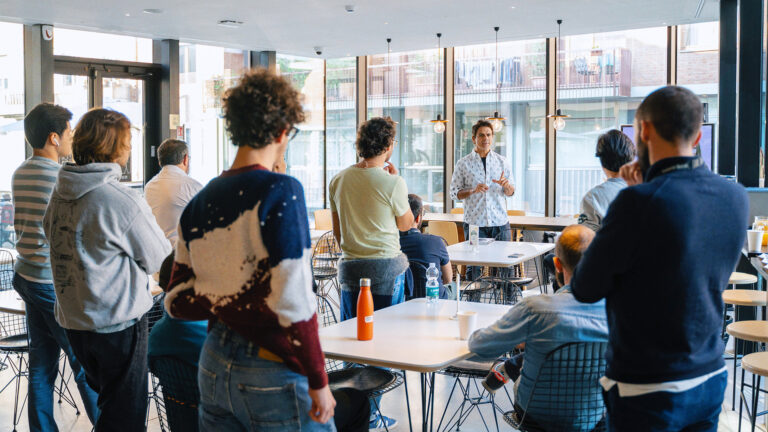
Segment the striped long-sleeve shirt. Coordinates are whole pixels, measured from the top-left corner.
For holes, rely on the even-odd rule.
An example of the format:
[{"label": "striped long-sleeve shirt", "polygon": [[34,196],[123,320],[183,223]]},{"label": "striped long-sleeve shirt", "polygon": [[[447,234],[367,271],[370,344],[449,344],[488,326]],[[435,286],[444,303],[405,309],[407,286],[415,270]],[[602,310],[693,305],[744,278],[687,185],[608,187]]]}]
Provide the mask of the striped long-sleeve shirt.
[{"label": "striped long-sleeve shirt", "polygon": [[21,164],[14,173],[12,180],[12,192],[15,211],[14,224],[17,240],[16,248],[19,253],[15,268],[16,272],[29,281],[44,284],[52,284],[49,245],[42,227],[42,221],[55,184],[60,165],[52,160],[38,156],[34,156]]}]

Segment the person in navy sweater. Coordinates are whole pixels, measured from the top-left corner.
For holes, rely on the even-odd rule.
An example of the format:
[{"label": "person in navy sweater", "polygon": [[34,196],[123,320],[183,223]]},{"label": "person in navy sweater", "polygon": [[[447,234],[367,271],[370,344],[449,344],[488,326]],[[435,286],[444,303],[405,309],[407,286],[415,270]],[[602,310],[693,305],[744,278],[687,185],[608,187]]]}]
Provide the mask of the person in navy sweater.
[{"label": "person in navy sweater", "polygon": [[711,172],[693,150],[701,138],[702,105],[695,93],[681,87],[667,86],[652,93],[643,101],[636,112],[635,125],[638,160],[621,168],[620,173],[630,186],[621,192],[609,208],[600,230],[575,271],[571,284],[573,294],[579,301],[590,303],[605,299],[609,328],[606,376],[602,378],[610,430],[681,430],[716,431],[728,375],[722,357],[724,346],[720,337],[723,308],[721,293],[737,263],[745,238],[748,202],[744,188]]}]

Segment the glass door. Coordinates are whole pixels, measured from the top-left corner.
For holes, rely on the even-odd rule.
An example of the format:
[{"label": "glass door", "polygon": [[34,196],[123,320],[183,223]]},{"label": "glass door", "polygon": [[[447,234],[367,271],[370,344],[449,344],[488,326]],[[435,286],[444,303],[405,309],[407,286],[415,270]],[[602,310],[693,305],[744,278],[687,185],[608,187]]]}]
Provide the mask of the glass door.
[{"label": "glass door", "polygon": [[125,115],[131,122],[131,141],[132,147],[131,156],[123,172],[122,181],[143,183],[144,177],[144,165],[145,121],[144,80],[123,78],[102,78],[102,107],[115,110]]}]

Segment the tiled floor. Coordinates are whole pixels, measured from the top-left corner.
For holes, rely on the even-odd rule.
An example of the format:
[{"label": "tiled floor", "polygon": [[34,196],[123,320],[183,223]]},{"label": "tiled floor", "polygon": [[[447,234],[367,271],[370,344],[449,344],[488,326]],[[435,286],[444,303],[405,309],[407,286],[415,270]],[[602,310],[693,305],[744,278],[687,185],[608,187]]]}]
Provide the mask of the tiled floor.
[{"label": "tiled floor", "polygon": [[[55,406],[54,411],[61,432],[78,431],[87,432],[91,430],[90,422],[84,412],[77,416],[74,409],[64,403],[60,405],[54,401]],[[407,412],[405,402],[405,390],[401,387],[384,396],[382,404],[385,415],[398,419],[400,423],[396,430],[407,431]],[[469,415],[461,430],[467,432],[496,430],[491,409],[488,405],[480,408],[483,418],[476,411]],[[0,394],[0,431],[10,431],[13,413],[14,389],[12,385]],[[418,422],[421,417],[421,408],[419,388],[419,376],[414,373],[408,373],[408,389],[415,429],[420,429]],[[453,382],[449,377],[438,375],[436,379],[437,392],[435,402],[436,409],[435,427],[437,427]],[[730,410],[730,385],[727,391],[719,431],[728,432],[737,430],[738,416],[736,412]],[[160,431],[159,425],[153,403],[150,409],[149,431]],[[18,431],[28,431],[26,409],[25,409],[18,427]],[[501,392],[498,402],[504,410],[510,409],[510,403]],[[459,401],[455,394],[448,409],[448,416],[458,408]],[[11,377],[9,370],[0,372],[0,382],[3,386]],[[500,430],[513,430],[498,416]],[[22,396],[26,391],[26,384],[22,382],[21,391]],[[748,430],[746,421],[742,429]],[[79,405],[79,396],[74,392]],[[482,423],[485,418],[486,424]]]}]

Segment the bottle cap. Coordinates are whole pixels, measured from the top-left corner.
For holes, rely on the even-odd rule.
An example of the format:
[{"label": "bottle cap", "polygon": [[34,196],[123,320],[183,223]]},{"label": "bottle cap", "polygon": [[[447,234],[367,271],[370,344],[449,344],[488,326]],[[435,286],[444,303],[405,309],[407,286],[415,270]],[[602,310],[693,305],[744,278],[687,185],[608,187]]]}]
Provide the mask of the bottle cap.
[{"label": "bottle cap", "polygon": [[359,283],[361,287],[362,286],[366,286],[370,287],[371,285],[371,280],[368,278],[361,278]]}]

